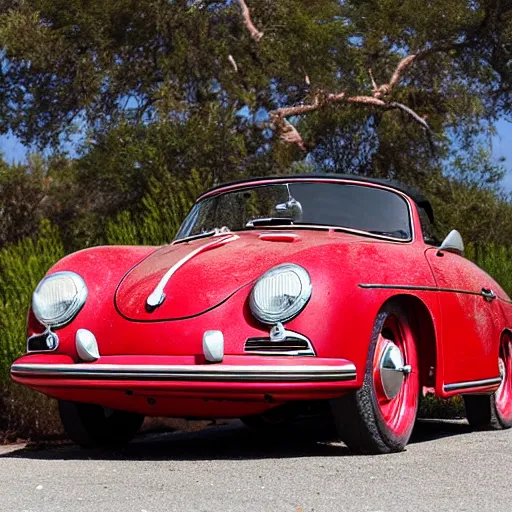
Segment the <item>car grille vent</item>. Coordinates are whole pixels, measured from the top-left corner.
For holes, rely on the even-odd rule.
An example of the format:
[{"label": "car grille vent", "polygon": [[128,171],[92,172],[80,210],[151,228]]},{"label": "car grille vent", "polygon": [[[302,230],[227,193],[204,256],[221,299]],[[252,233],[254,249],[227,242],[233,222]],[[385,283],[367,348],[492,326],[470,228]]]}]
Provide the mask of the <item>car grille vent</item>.
[{"label": "car grille vent", "polygon": [[50,331],[45,331],[44,333],[31,336],[27,341],[27,352],[35,352],[52,351],[56,349],[59,345],[59,341],[58,336],[54,333]]},{"label": "car grille vent", "polygon": [[248,338],[245,344],[245,351],[253,354],[268,355],[316,355],[308,339],[302,336],[296,336],[288,334],[283,340],[274,341],[267,337]]}]

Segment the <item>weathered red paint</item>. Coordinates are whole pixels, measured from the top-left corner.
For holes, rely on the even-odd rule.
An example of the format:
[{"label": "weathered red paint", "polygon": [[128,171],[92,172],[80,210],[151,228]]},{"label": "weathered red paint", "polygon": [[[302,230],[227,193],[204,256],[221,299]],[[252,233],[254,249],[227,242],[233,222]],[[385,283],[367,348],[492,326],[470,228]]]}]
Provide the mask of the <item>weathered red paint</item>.
[{"label": "weathered red paint", "polygon": [[[211,238],[174,243],[164,247],[99,247],[78,252],[59,261],[49,272],[70,270],[81,274],[90,292],[86,304],[70,324],[57,330],[61,345],[55,353],[23,355],[16,363],[78,363],[74,333],[82,327],[91,330],[97,338],[101,355],[98,363],[127,364],[206,364],[202,351],[202,335],[207,330],[223,330],[225,341],[225,365],[236,359],[252,365],[298,364],[295,357],[270,358],[244,354],[244,343],[248,337],[267,335],[269,328],[256,321],[249,310],[248,299],[254,280],[277,264],[288,262],[300,264],[309,271],[313,285],[312,297],[303,311],[285,326],[311,339],[318,357],[308,357],[307,364],[324,361],[350,361],[358,368],[355,381],[307,383],[147,382],[78,380],[12,376],[15,380],[57,398],[96,403],[115,408],[138,411],[148,415],[167,415],[188,417],[239,416],[258,413],[285,401],[335,398],[362,385],[374,320],[384,303],[393,298],[401,301],[414,312],[420,303],[434,329],[418,332],[422,386],[432,386],[438,396],[446,397],[459,392],[444,389],[449,384],[496,378],[499,374],[498,359],[502,332],[512,327],[512,306],[507,295],[489,276],[462,257],[431,248],[423,242],[419,217],[414,201],[402,194],[409,203],[413,216],[414,237],[411,242],[398,242],[336,231],[285,228],[286,236],[276,235],[276,230],[263,229],[240,232],[237,240],[199,254],[180,268],[167,284],[165,302],[152,313],[145,308],[147,297],[168,269],[191,251],[209,242]],[[483,287],[494,290],[499,298],[489,303],[480,295],[435,291],[439,287],[479,293]],[[40,333],[43,329],[29,312],[28,334]],[[466,388],[463,392],[496,390],[498,385],[492,384],[484,388]],[[363,288],[361,284],[395,285],[399,288]],[[400,290],[400,286],[430,287],[435,290]],[[365,186],[386,188],[376,184],[360,183]],[[266,183],[283,180],[267,179]]]}]

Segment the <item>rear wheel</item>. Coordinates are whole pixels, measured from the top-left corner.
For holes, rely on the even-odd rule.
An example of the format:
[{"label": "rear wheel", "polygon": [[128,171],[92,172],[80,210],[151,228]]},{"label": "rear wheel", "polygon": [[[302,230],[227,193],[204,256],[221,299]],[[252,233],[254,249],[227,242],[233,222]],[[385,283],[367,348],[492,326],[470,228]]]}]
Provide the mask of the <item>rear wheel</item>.
[{"label": "rear wheel", "polygon": [[342,440],[353,452],[367,454],[379,454],[402,451],[408,442],[415,422],[420,391],[418,357],[416,337],[405,308],[395,303],[388,303],[379,313],[375,322],[370,344],[363,386],[357,391],[331,401],[331,407],[339,434]]},{"label": "rear wheel", "polygon": [[498,364],[502,381],[497,391],[491,395],[467,395],[463,397],[465,402],[466,414],[468,421],[473,428],[480,429],[500,430],[512,427],[512,336],[508,333],[502,336]]},{"label": "rear wheel", "polygon": [[82,447],[89,448],[111,446],[120,446],[127,443],[136,435],[144,420],[144,416],[136,413],[114,410],[93,404],[80,403],[60,400],[59,405],[60,417],[65,430],[70,439]]}]

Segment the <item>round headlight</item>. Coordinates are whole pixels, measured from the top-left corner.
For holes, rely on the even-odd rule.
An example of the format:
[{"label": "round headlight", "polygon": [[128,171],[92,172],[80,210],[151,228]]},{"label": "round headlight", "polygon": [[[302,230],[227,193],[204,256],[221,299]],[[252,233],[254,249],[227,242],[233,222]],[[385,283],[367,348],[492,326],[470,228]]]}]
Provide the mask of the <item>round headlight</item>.
[{"label": "round headlight", "polygon": [[311,280],[307,271],[302,267],[295,264],[287,263],[273,268],[261,276],[253,287],[250,298],[250,307],[252,312],[257,319],[266,324],[273,324],[290,320],[302,310],[310,298],[312,290]]},{"label": "round headlight", "polygon": [[58,327],[64,325],[73,319],[85,303],[88,292],[85,282],[78,274],[71,272],[57,272],[43,279],[39,284],[33,294],[32,301],[32,306],[34,314],[40,323],[48,327]]}]

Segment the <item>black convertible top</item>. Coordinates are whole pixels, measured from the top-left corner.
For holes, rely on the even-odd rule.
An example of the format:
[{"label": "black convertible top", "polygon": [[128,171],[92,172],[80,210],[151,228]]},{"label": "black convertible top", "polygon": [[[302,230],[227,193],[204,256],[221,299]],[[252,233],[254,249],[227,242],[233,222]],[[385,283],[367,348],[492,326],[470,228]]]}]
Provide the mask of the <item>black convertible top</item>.
[{"label": "black convertible top", "polygon": [[240,180],[223,183],[210,189],[207,193],[232,185],[245,184],[250,184],[251,182],[268,179],[291,179],[295,180],[300,179],[323,178],[344,180],[368,183],[373,183],[390,187],[403,193],[410,197],[419,207],[424,209],[430,220],[433,224],[434,220],[433,208],[427,198],[420,193],[417,189],[408,186],[396,181],[383,179],[366,177],[357,175],[332,173],[324,173],[318,174],[305,174],[277,175],[248,178]]}]

